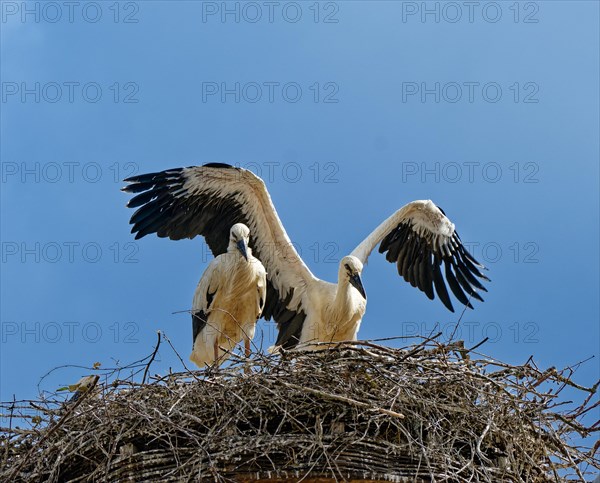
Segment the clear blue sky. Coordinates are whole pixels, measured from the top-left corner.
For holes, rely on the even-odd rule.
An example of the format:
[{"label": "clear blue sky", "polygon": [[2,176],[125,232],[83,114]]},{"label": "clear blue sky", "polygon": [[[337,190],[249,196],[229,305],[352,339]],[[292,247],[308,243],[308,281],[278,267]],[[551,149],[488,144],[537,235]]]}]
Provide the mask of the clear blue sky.
[{"label": "clear blue sky", "polygon": [[[576,373],[576,381],[591,385],[599,376],[599,117],[598,2],[550,1],[469,5],[429,2],[425,13],[420,2],[363,1],[282,3],[227,4],[231,13],[221,12],[221,2],[161,1],[78,3],[73,6],[28,2],[2,1],[1,46],[1,238],[2,242],[0,372],[0,400],[34,397],[40,377],[55,365],[127,364],[152,352],[158,328],[165,332],[186,361],[191,348],[191,321],[188,313],[194,288],[209,259],[202,240],[174,242],[152,237],[133,243],[120,179],[131,174],[217,161],[246,166],[263,175],[286,228],[316,275],[334,281],[338,262],[382,220],[409,200],[430,198],[442,206],[475,256],[489,267],[492,280],[484,302],[465,315],[460,335],[470,347],[488,335],[493,340],[481,350],[496,358],[520,364],[533,354],[541,365],[563,367],[596,355]],[[370,299],[359,337],[371,338],[430,333],[438,323],[448,334],[457,317],[398,278],[395,267],[374,254],[362,277]],[[51,391],[88,373],[83,369],[64,369],[42,383],[41,389]],[[165,345],[152,372],[182,369],[177,357]],[[274,338],[274,328],[261,322],[265,348]]]}]

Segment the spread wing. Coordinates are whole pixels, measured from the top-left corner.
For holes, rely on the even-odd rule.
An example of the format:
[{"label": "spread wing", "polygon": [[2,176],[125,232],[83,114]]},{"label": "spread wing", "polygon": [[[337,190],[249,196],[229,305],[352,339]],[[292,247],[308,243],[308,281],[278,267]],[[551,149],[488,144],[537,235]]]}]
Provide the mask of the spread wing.
[{"label": "spread wing", "polygon": [[203,166],[173,169],[131,177],[125,180],[128,184],[122,191],[135,194],[126,205],[131,208],[137,208],[130,221],[136,240],[152,233],[175,240],[203,236],[215,257],[227,251],[230,227],[236,223],[244,223],[250,228],[250,243],[253,253],[263,264],[267,271],[266,303],[262,315],[267,320],[274,319],[278,325],[280,337],[304,321],[305,315],[301,302],[308,283],[315,278],[294,248],[279,218],[263,181],[248,170],[218,163],[211,163]]},{"label": "spread wing", "polygon": [[384,253],[388,261],[396,264],[399,273],[405,280],[425,293],[429,299],[434,299],[436,293],[442,302],[450,311],[454,312],[446,284],[457,299],[467,307],[473,308],[468,298],[484,301],[477,291],[487,291],[479,279],[490,281],[481,271],[486,269],[465,249],[454,226],[439,207],[429,200],[423,201],[419,200],[407,204],[386,220],[351,253],[365,263],[373,249],[380,243],[379,252]]}]

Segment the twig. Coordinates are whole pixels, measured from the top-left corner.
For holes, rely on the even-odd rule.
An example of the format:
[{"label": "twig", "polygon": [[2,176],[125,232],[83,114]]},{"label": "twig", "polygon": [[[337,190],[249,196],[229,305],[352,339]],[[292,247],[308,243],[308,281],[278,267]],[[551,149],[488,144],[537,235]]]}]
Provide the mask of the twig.
[{"label": "twig", "polygon": [[359,407],[389,415],[397,418],[404,419],[404,415],[400,413],[382,408],[372,406],[366,403],[343,396],[327,393],[326,392],[307,387],[300,386],[282,381],[281,383],[286,386],[293,389],[314,394],[324,398],[347,403]]},{"label": "twig", "polygon": [[148,363],[147,364],[145,369],[144,372],[142,380],[142,384],[145,384],[147,375],[150,367],[155,358],[160,346],[161,342],[161,332],[159,329],[157,332],[157,342],[153,352]]},{"label": "twig", "polygon": [[[65,423],[74,412],[77,407],[81,404],[92,391],[93,386],[91,386],[80,398],[75,401],[56,424],[48,429],[48,430],[37,443],[29,450],[27,454],[17,466],[10,472],[8,480],[11,480],[16,477],[20,470],[26,465],[33,454],[41,449],[42,445]],[[98,379],[93,382],[94,386],[97,383]]]}]

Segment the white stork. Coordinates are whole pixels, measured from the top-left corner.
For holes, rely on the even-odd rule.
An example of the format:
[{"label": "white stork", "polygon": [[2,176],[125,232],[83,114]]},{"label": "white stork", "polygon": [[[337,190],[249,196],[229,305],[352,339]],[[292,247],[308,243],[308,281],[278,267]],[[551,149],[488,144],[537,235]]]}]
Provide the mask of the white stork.
[{"label": "white stork", "polygon": [[477,278],[489,280],[480,270],[484,268],[465,250],[453,225],[440,208],[430,201],[414,201],[404,206],[382,223],[339,264],[338,283],[323,282],[312,274],[293,246],[279,218],[263,181],[250,171],[219,163],[211,163],[203,166],[171,169],[161,172],[129,177],[124,191],[138,194],[129,201],[128,207],[139,207],[130,220],[137,239],[152,233],[175,240],[203,235],[215,257],[226,251],[229,227],[236,223],[245,223],[251,230],[250,245],[267,270],[267,300],[262,316],[267,320],[274,319],[278,326],[277,347],[292,348],[300,343],[309,348],[312,342],[333,342],[356,339],[361,320],[366,310],[366,296],[361,280],[362,269],[372,251],[379,243],[379,253],[385,253],[388,261],[396,263],[399,274],[433,300],[435,291],[448,310],[454,311],[441,270],[443,261],[445,278],[457,299],[471,309],[469,298],[482,299],[476,290],[486,290]]},{"label": "white stork", "polygon": [[244,340],[246,357],[250,356],[250,342],[254,336],[256,324],[261,315],[266,299],[266,272],[261,262],[253,256],[248,244],[250,232],[247,226],[238,222],[231,227],[227,251],[212,260],[200,280],[194,295],[192,310],[193,334],[193,348],[190,360],[200,367],[208,366],[224,361],[239,342]]}]

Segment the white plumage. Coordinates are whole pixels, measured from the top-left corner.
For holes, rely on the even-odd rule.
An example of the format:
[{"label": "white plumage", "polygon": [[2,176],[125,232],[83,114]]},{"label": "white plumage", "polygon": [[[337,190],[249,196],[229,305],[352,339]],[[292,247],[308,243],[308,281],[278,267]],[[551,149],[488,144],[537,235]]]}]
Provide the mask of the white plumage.
[{"label": "white plumage", "polygon": [[[204,236],[214,255],[218,256],[226,250],[228,227],[235,223],[245,223],[251,230],[250,245],[267,270],[267,300],[262,316],[276,321],[279,331],[276,346],[291,348],[301,343],[309,347],[312,342],[332,342],[355,339],[366,308],[366,296],[361,280],[362,269],[370,254],[377,245],[388,261],[396,263],[400,276],[433,299],[434,291],[449,310],[454,311],[445,281],[459,301],[472,309],[469,298],[482,300],[476,290],[486,290],[477,278],[489,280],[480,270],[482,266],[465,250],[452,223],[432,201],[415,201],[407,204],[382,223],[340,263],[337,283],[325,282],[314,276],[294,248],[279,218],[263,181],[250,171],[223,164],[212,163],[202,166],[175,169],[133,177],[125,180],[132,183],[123,190],[139,194],[130,200],[128,207],[140,207],[131,218],[136,239],[152,233],[173,239],[192,238],[198,235]],[[442,262],[444,266],[444,277],[441,270]]]},{"label": "white plumage", "polygon": [[249,229],[239,222],[231,227],[228,247],[226,252],[216,257],[209,265],[200,280],[194,295],[192,310],[193,334],[193,348],[190,360],[200,367],[207,366],[224,361],[235,347],[243,340],[247,357],[250,352],[250,341],[254,338],[255,327],[264,307],[266,296],[266,272],[261,262],[253,256],[248,244],[249,240]]}]

